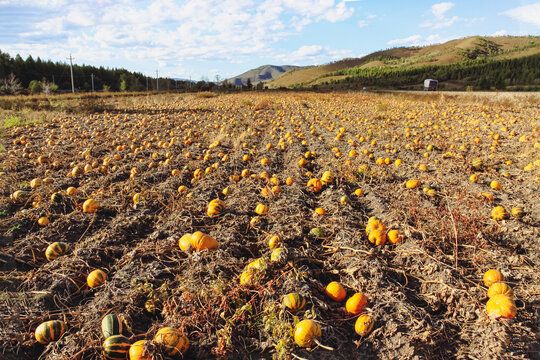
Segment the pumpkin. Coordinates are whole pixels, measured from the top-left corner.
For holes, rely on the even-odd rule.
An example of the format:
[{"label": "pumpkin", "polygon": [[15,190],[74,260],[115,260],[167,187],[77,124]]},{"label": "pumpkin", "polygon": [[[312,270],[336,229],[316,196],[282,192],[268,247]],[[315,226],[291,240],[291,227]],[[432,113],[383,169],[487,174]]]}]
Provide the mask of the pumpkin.
[{"label": "pumpkin", "polygon": [[192,234],[187,234],[183,235],[179,240],[179,246],[182,251],[187,251],[191,249],[191,246]]},{"label": "pumpkin", "polygon": [[316,214],[321,216],[326,215],[326,211],[324,209],[319,207],[320,208],[316,208],[315,211]]},{"label": "pumpkin", "polygon": [[50,224],[50,220],[45,216],[38,218],[38,224],[41,226],[46,226]]},{"label": "pumpkin", "polygon": [[209,217],[214,217],[222,213],[225,208],[226,204],[222,200],[218,199],[214,199],[208,204],[207,213]]},{"label": "pumpkin", "polygon": [[386,226],[379,220],[375,218],[374,220],[370,221],[368,219],[368,223],[366,227],[366,234],[368,234],[375,230],[377,230],[381,232],[385,232],[386,230]]},{"label": "pumpkin", "polygon": [[505,280],[503,275],[497,270],[493,269],[490,269],[484,273],[483,280],[485,285],[488,287],[497,282],[500,282]]},{"label": "pumpkin", "polygon": [[500,206],[496,206],[496,207],[492,209],[491,213],[491,217],[495,220],[502,220],[508,217],[508,214],[504,207]]},{"label": "pumpkin", "polygon": [[308,190],[312,192],[317,193],[321,191],[323,186],[322,181],[316,178],[313,178],[308,181],[307,186]]},{"label": "pumpkin", "polygon": [[183,194],[187,193],[187,189],[188,190],[186,186],[182,185],[180,186],[179,186],[177,190],[179,194]]},{"label": "pumpkin", "polygon": [[62,336],[67,329],[67,325],[65,322],[58,320],[47,321],[42,323],[36,328],[35,333],[35,337],[38,342],[42,344],[47,344],[51,342],[56,341]]},{"label": "pumpkin", "polygon": [[68,243],[62,242],[54,242],[48,246],[45,252],[45,255],[48,260],[51,261],[66,253],[69,247]]},{"label": "pumpkin", "polygon": [[363,195],[364,193],[362,189],[359,188],[354,191],[354,195],[358,196],[358,197]]},{"label": "pumpkin", "polygon": [[334,180],[334,178],[333,174],[329,171],[325,171],[321,177],[320,182],[324,185],[332,184]]},{"label": "pumpkin", "polygon": [[488,301],[486,305],[486,309],[488,314],[493,314],[499,317],[504,317],[502,318],[510,319],[514,318],[517,312],[517,308],[514,302],[511,298],[506,295],[502,294],[498,294],[491,297]]},{"label": "pumpkin", "polygon": [[360,314],[363,310],[363,309],[368,303],[368,298],[363,293],[359,292],[351,296],[346,302],[346,308],[347,312],[353,315],[355,315]]},{"label": "pumpkin", "polygon": [[156,299],[150,299],[146,301],[144,306],[146,311],[151,314],[154,315],[162,311],[162,305],[160,301]]},{"label": "pumpkin", "polygon": [[301,167],[305,167],[308,163],[306,159],[305,158],[301,158],[298,162],[298,165]]},{"label": "pumpkin", "polygon": [[286,180],[286,185],[290,185],[289,186],[294,184],[294,179],[290,177],[289,176]]},{"label": "pumpkin", "polygon": [[61,193],[57,192],[56,192],[51,195],[51,201],[58,203],[62,202],[63,198],[63,195]]},{"label": "pumpkin", "polygon": [[116,335],[109,337],[104,341],[103,346],[103,355],[107,358],[113,360],[125,360],[129,351],[131,345],[128,338],[122,335]]},{"label": "pumpkin", "polygon": [[411,179],[407,181],[405,185],[407,189],[412,189],[416,188],[419,184],[419,180],[415,179]]},{"label": "pumpkin", "polygon": [[276,248],[280,243],[280,239],[279,236],[276,235],[271,237],[268,242],[269,247],[272,249]]},{"label": "pumpkin", "polygon": [[313,236],[317,238],[323,236],[322,230],[318,228],[314,228],[310,229],[309,235]]},{"label": "pumpkin", "polygon": [[355,323],[355,331],[358,335],[363,336],[365,336],[369,334],[373,328],[374,324],[374,320],[373,319],[370,315],[366,314],[361,314],[358,318]]},{"label": "pumpkin", "polygon": [[38,178],[33,179],[30,183],[30,187],[33,189],[34,189],[42,185],[42,180]]},{"label": "pumpkin", "polygon": [[306,299],[301,295],[298,293],[294,292],[288,294],[283,297],[282,304],[291,311],[295,312],[301,310],[305,307],[306,303]]},{"label": "pumpkin", "polygon": [[94,288],[102,284],[109,279],[106,273],[99,269],[96,269],[89,274],[87,278],[87,283],[90,288]]},{"label": "pumpkin", "polygon": [[266,205],[262,204],[258,204],[255,209],[255,212],[259,215],[263,215],[267,213],[269,209],[270,208]]},{"label": "pumpkin", "polygon": [[502,188],[502,187],[498,181],[493,181],[490,183],[490,187],[492,188],[500,191]]},{"label": "pumpkin", "polygon": [[78,190],[74,187],[69,187],[66,189],[66,193],[70,196],[73,196],[77,194],[78,192]]},{"label": "pumpkin", "polygon": [[276,262],[281,263],[286,261],[287,260],[287,256],[288,254],[286,248],[278,247],[279,248],[274,248],[272,251],[270,259],[272,262]]},{"label": "pumpkin", "polygon": [[82,208],[84,213],[93,213],[97,212],[100,207],[100,204],[95,200],[91,199],[87,199],[83,204]]},{"label": "pumpkin", "polygon": [[476,159],[472,162],[472,166],[476,169],[478,170],[479,169],[483,166],[483,162],[482,159]]},{"label": "pumpkin", "polygon": [[476,183],[478,180],[478,176],[476,174],[472,174],[469,178],[469,181],[473,183]]},{"label": "pumpkin", "polygon": [[191,246],[195,249],[201,251],[199,250],[213,249],[218,247],[219,245],[217,241],[212,237],[199,231],[196,232],[191,235]]},{"label": "pumpkin", "polygon": [[486,295],[490,298],[496,295],[503,294],[511,298],[514,298],[513,290],[510,286],[503,282],[495,282],[490,286]]},{"label": "pumpkin", "polygon": [[11,194],[10,197],[14,202],[22,202],[27,201],[31,194],[29,191],[20,190],[18,190]]},{"label": "pumpkin", "polygon": [[346,296],[346,292],[342,285],[338,282],[334,281],[328,284],[325,291],[328,296],[335,301],[340,302],[344,300]]},{"label": "pumpkin", "polygon": [[386,242],[386,235],[383,231],[379,230],[374,230],[370,232],[368,236],[368,240],[372,243],[378,246],[381,245],[381,246],[385,244]]},{"label": "pumpkin", "polygon": [[297,345],[304,347],[310,347],[316,344],[316,343],[322,334],[321,329],[318,323],[313,320],[309,319],[305,319],[296,324],[294,331],[294,339]]},{"label": "pumpkin", "polygon": [[147,346],[148,341],[144,340],[139,340],[131,345],[129,349],[129,359],[132,360],[152,360],[152,357],[148,351]]},{"label": "pumpkin", "polygon": [[250,285],[254,283],[256,279],[255,275],[255,271],[252,267],[251,269],[247,269],[247,270],[242,272],[240,276],[240,285]]},{"label": "pumpkin", "polygon": [[401,243],[403,240],[403,235],[397,230],[390,230],[387,234],[387,238],[390,243],[395,244]]},{"label": "pumpkin", "polygon": [[189,347],[189,339],[185,336],[178,330],[174,328],[168,327],[164,327],[159,330],[154,337],[154,341],[157,345],[161,347],[164,353],[169,356],[175,356],[181,354],[181,355],[185,354]]},{"label": "pumpkin", "polygon": [[519,218],[523,217],[524,213],[523,212],[523,208],[519,207],[515,207],[511,209],[511,213],[515,218]]},{"label": "pumpkin", "polygon": [[116,314],[110,313],[105,316],[102,320],[101,326],[102,332],[103,337],[107,339],[108,338],[115,335],[121,335],[123,327],[122,322]]}]

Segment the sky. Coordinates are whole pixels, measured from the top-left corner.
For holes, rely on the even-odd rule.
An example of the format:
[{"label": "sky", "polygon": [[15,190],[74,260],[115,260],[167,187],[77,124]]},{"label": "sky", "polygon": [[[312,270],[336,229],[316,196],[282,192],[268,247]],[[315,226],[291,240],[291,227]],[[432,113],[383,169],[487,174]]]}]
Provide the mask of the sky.
[{"label": "sky", "polygon": [[359,57],[375,51],[402,46],[422,46],[475,35],[493,36],[508,35],[540,35],[540,1],[464,0],[442,1],[412,0],[219,0],[115,0],[0,0],[0,51],[11,55],[63,62],[72,54],[75,63],[110,68],[123,68],[150,76],[158,76],[199,80],[214,80],[229,78],[262,65],[318,65],[346,58]]}]

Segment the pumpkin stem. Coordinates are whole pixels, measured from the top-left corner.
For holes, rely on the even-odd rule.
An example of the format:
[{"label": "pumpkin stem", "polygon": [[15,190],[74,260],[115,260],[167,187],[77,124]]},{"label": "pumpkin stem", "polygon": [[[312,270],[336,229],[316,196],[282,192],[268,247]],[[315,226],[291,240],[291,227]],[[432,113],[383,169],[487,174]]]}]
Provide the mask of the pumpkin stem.
[{"label": "pumpkin stem", "polygon": [[313,339],[314,342],[319,346],[325,349],[330,351],[334,351],[334,348],[327,346],[324,345],[320,343],[317,339]]}]

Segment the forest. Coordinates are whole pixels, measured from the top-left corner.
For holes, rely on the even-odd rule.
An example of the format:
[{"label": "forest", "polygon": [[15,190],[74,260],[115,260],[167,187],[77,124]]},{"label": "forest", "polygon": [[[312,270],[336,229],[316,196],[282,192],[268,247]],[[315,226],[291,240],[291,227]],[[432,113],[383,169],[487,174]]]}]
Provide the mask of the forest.
[{"label": "forest", "polygon": [[381,67],[363,68],[358,67],[339,70],[326,76],[347,76],[346,78],[323,83],[320,88],[330,85],[334,88],[346,88],[364,86],[387,88],[408,88],[420,85],[424,79],[431,78],[436,79],[440,82],[451,81],[459,81],[463,86],[477,90],[489,90],[493,88],[499,90],[507,89],[518,90],[540,90],[540,53],[531,56],[512,59],[496,60],[480,57],[473,60],[466,60],[458,63],[447,65],[432,65],[409,68]]}]

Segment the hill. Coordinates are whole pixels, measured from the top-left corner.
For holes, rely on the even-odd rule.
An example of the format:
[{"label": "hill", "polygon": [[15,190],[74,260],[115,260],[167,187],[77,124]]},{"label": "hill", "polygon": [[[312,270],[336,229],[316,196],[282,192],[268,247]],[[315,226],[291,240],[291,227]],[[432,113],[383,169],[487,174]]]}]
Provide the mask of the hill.
[{"label": "hill", "polygon": [[443,66],[462,63],[467,61],[488,59],[492,61],[522,58],[540,53],[540,36],[510,37],[486,37],[474,36],[466,38],[449,41],[445,43],[421,47],[402,47],[379,51],[360,58],[347,59],[320,66],[299,69],[287,72],[275,80],[267,83],[270,88],[301,86],[306,87],[343,81],[349,77],[350,73],[347,69],[353,69],[357,71],[361,69],[409,70],[429,66]]},{"label": "hill", "polygon": [[238,86],[246,85],[249,78],[253,85],[262,81],[266,81],[275,79],[280,76],[285,72],[300,69],[300,67],[296,66],[286,65],[280,66],[268,65],[264,65],[254,69],[250,70],[244,73],[229,79],[226,81]]}]

